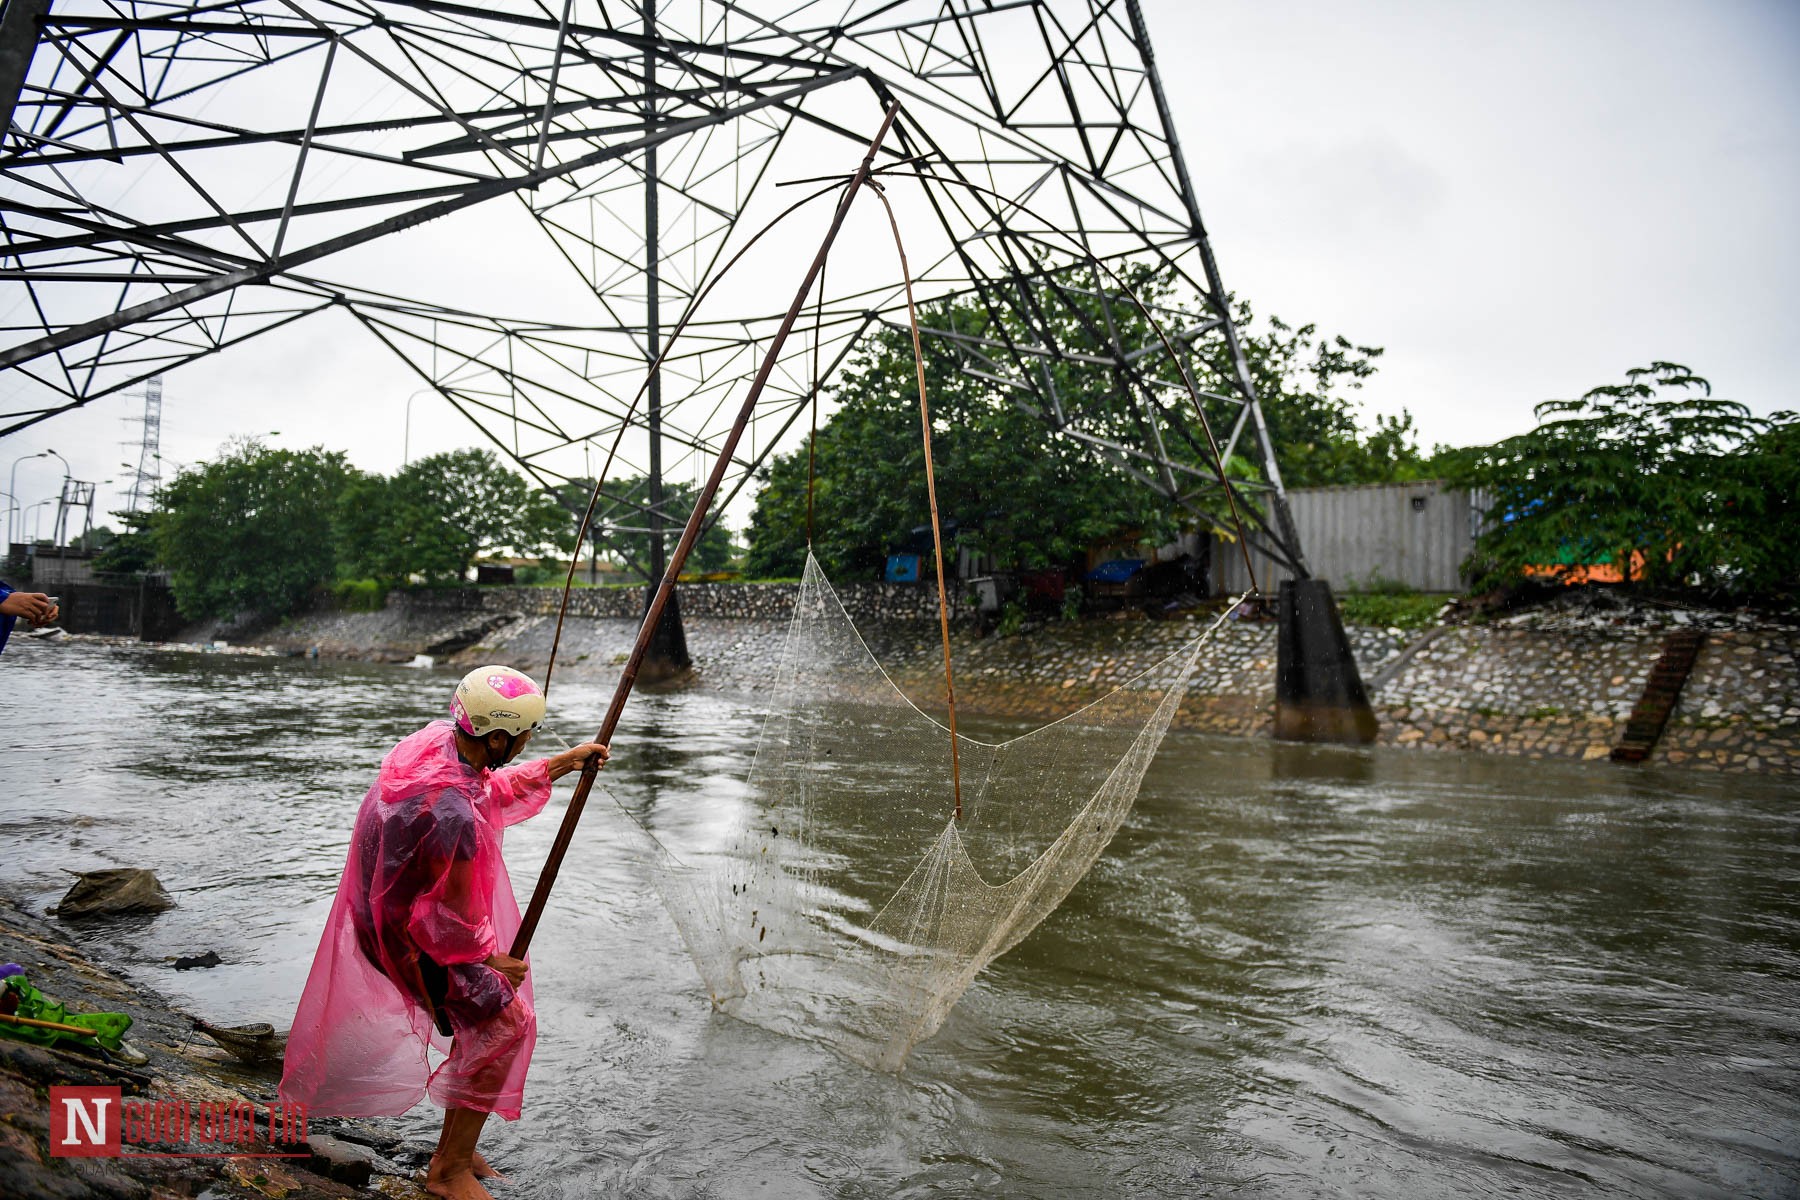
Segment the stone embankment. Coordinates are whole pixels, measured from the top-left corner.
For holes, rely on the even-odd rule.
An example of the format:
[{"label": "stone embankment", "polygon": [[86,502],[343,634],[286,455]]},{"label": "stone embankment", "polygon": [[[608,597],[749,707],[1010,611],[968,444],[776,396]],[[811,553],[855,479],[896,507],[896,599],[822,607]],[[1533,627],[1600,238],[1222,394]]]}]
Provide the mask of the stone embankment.
[{"label": "stone embankment", "polygon": [[[414,611],[475,611],[556,617],[564,595],[560,587],[492,586],[401,592],[401,606]],[[687,585],[679,589],[679,602],[685,616],[787,621],[800,585],[793,583],[716,584]],[[835,588],[841,601],[856,621],[938,620],[936,589],[909,584],[853,583]],[[644,611],[644,590],[637,587],[582,587],[569,592],[569,616],[602,619],[635,619]],[[967,597],[954,596],[952,618],[967,615]]]},{"label": "stone embankment", "polygon": [[[272,1138],[266,1115],[278,1105],[274,1067],[241,1065],[194,1033],[191,1019],[154,993],[133,984],[78,948],[64,930],[0,899],[0,962],[18,963],[34,987],[76,1012],[121,1012],[133,1018],[126,1038],[131,1057],[38,1046],[0,1036],[0,1196],[96,1200],[173,1200],[177,1197],[277,1197],[283,1200],[349,1200],[354,1197],[386,1196],[393,1200],[430,1200],[412,1178],[429,1157],[430,1147],[405,1144],[394,1134],[368,1122],[311,1118],[303,1135],[295,1125],[283,1125]],[[164,1116],[144,1145],[130,1144],[134,1156],[60,1157],[50,1153],[50,1087],[119,1087],[122,1103],[192,1118],[185,1126]],[[252,1131],[244,1114],[256,1113],[253,1142],[208,1140],[198,1133],[202,1110],[229,1115],[235,1132]],[[137,1144],[135,1130],[121,1140]]]},{"label": "stone embankment", "polygon": [[[1421,651],[1400,677],[1375,696],[1385,738],[1398,744],[1472,748],[1535,756],[1607,757],[1616,744],[1662,646],[1660,634],[1469,628],[1453,630]],[[1650,762],[1800,774],[1800,631],[1777,629],[1714,631],[1704,646]]]},{"label": "stone embankment", "polygon": [[[1569,601],[1483,624],[1448,624],[1419,633],[1352,625],[1348,631],[1387,745],[1603,760],[1617,743],[1670,627],[1698,622],[1710,632],[1651,764],[1800,774],[1800,628],[1729,613],[1696,614],[1569,597]],[[1014,637],[977,637],[965,611],[959,612],[952,643],[961,711],[1037,722],[1063,715],[1147,670],[1212,624],[1217,610],[1152,621],[1139,615],[1050,623]],[[499,661],[540,672],[549,655],[559,589],[487,588],[394,594],[382,613],[310,613],[258,639],[281,652],[405,662],[422,653],[451,664]],[[697,666],[692,685],[753,696],[778,666],[794,585],[698,585],[681,592],[689,648]],[[1266,734],[1272,718],[1276,637],[1273,623],[1231,620],[1221,626],[1202,653],[1177,720],[1178,727],[1232,735]],[[869,647],[901,688],[928,712],[942,709],[941,650],[931,590],[891,585],[853,585],[839,593]],[[615,675],[630,648],[643,598],[637,590],[581,589],[574,593],[556,671],[597,678]]]}]

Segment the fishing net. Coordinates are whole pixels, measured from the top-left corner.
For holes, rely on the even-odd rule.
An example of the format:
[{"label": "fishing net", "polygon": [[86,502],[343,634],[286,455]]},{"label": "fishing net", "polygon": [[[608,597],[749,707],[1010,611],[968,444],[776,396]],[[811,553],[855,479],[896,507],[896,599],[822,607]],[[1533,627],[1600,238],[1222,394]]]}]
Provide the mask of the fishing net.
[{"label": "fishing net", "polygon": [[962,816],[957,820],[948,730],[908,701],[871,655],[819,567],[809,555],[778,673],[768,689],[768,710],[740,822],[713,847],[660,856],[659,886],[717,1007],[734,1016],[776,1031],[823,1041],[857,1062],[897,1071],[915,1045],[935,1032],[977,974],[1049,915],[1090,868],[1127,815],[1193,671],[1205,633],[1106,697],[1050,725],[998,745],[960,737]]}]

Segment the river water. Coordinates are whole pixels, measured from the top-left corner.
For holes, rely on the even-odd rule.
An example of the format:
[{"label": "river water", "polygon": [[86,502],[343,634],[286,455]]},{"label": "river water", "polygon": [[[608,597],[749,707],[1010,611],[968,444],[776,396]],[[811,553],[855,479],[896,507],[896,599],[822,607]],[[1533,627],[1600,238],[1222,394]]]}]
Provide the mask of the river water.
[{"label": "river water", "polygon": [[[533,951],[541,1036],[521,1122],[489,1127],[490,1156],[515,1175],[504,1196],[1097,1196],[1800,1195],[1800,788],[1793,781],[1170,735],[1124,830],[1063,907],[985,974],[899,1076],[866,1071],[829,1052],[713,1013],[655,892],[634,820],[670,839],[728,821],[742,797],[760,718],[747,704],[691,693],[634,698]],[[172,912],[81,932],[90,949],[199,1014],[227,1022],[288,1021],[339,876],[353,812],[388,746],[443,709],[453,675],[438,671],[15,641],[0,663],[10,721],[0,759],[0,890],[42,909],[67,886],[63,869],[153,866],[180,902]],[[526,894],[554,834],[567,784],[546,814],[506,835],[515,887]],[[555,696],[556,731],[573,740],[597,727],[607,690],[569,682]],[[178,974],[164,960],[210,949],[225,965]],[[406,1130],[429,1139],[436,1119],[421,1109]]]}]

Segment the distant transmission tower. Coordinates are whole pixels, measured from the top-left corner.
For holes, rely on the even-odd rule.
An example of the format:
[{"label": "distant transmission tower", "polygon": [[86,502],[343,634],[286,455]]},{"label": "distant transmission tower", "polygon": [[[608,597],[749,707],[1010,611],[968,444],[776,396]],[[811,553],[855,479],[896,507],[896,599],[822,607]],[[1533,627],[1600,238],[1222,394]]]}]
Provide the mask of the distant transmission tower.
[{"label": "distant transmission tower", "polygon": [[96,485],[92,482],[65,478],[59,500],[52,544],[59,547],[72,545],[76,538],[71,537],[70,515],[73,510],[82,510],[82,525],[78,537],[85,547],[92,530],[92,514]]},{"label": "distant transmission tower", "polygon": [[[138,462],[131,477],[126,512],[137,512],[148,506],[161,482],[160,429],[162,402],[162,379],[159,374],[147,379],[143,396],[145,403],[142,418],[127,418],[128,421],[141,421],[143,428],[141,437],[136,444],[139,450]],[[130,464],[122,464],[130,469]]]}]

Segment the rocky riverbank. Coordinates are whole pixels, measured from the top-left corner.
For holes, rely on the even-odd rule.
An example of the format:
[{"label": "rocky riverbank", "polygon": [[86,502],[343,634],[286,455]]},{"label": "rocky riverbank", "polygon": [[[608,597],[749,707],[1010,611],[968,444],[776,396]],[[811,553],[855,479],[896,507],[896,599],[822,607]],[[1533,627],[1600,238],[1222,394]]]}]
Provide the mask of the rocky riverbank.
[{"label": "rocky riverbank", "polygon": [[[1708,769],[1800,773],[1800,626],[1737,612],[1698,612],[1573,593],[1551,604],[1481,623],[1467,619],[1417,632],[1351,624],[1348,633],[1381,727],[1380,742],[1401,747],[1484,751],[1540,757],[1603,759],[1618,742],[1670,629],[1697,624],[1709,634],[1652,761]],[[953,636],[959,706],[966,713],[1038,721],[1059,717],[1143,672],[1211,624],[1217,608],[1152,620],[1137,612],[1073,622],[1051,622],[1014,637],[979,636],[964,613]],[[496,660],[541,673],[554,632],[554,589],[503,588],[393,595],[380,613],[309,613],[253,639],[260,648],[283,653],[405,662],[423,655],[452,666]],[[684,591],[687,639],[696,669],[685,685],[753,697],[775,670],[785,635],[792,586],[769,585],[765,595],[739,586],[724,600],[703,586]],[[1273,623],[1231,620],[1221,627],[1204,650],[1176,726],[1232,735],[1266,735],[1272,717],[1276,637]],[[935,619],[890,586],[872,585],[843,592],[861,635],[898,684],[927,712],[942,708],[941,650]],[[637,621],[622,614],[570,617],[555,670],[592,678],[613,677],[629,652]],[[592,592],[581,608],[601,613],[621,604],[616,592]]]},{"label": "rocky riverbank", "polygon": [[[33,985],[74,1012],[122,1012],[133,1018],[126,1042],[136,1053],[130,1059],[54,1047],[40,1047],[0,1036],[0,1196],[88,1200],[173,1200],[177,1197],[267,1197],[273,1200],[338,1200],[373,1193],[401,1200],[427,1200],[410,1175],[423,1164],[431,1148],[403,1145],[400,1139],[369,1123],[314,1119],[303,1133],[294,1125],[277,1126],[272,1138],[265,1116],[275,1102],[275,1067],[244,1067],[195,1032],[190,1018],[153,993],[134,985],[82,951],[64,930],[0,899],[0,961],[20,964]],[[123,1147],[154,1154],[141,1157],[58,1157],[50,1154],[51,1114],[49,1088],[65,1086],[119,1088],[124,1105],[137,1101],[192,1117],[189,1136]],[[197,1133],[204,1112],[254,1115],[254,1139],[206,1142]]]}]

